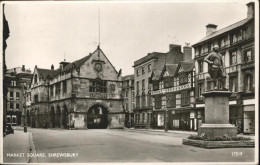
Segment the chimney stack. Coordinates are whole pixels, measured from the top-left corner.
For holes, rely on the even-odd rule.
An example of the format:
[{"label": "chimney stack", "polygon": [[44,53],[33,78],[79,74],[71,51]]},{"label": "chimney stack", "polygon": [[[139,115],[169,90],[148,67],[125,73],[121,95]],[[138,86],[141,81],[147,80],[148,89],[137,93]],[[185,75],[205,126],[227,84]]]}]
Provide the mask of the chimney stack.
[{"label": "chimney stack", "polygon": [[208,36],[215,32],[217,28],[217,25],[213,24],[210,24],[206,25],[207,30],[206,28],[206,36]]},{"label": "chimney stack", "polygon": [[183,56],[183,61],[188,61],[192,59],[192,47],[188,46],[191,44],[187,43],[186,44],[183,48],[184,58]]},{"label": "chimney stack", "polygon": [[172,51],[181,52],[181,45],[174,44],[170,44],[169,47],[169,51]]},{"label": "chimney stack", "polygon": [[54,70],[54,65],[52,63],[51,67],[51,70]]},{"label": "chimney stack", "polygon": [[22,71],[25,71],[25,65],[22,65]]},{"label": "chimney stack", "polygon": [[248,19],[253,18],[254,18],[254,2],[251,2],[247,4],[248,9],[247,13],[247,17]]}]

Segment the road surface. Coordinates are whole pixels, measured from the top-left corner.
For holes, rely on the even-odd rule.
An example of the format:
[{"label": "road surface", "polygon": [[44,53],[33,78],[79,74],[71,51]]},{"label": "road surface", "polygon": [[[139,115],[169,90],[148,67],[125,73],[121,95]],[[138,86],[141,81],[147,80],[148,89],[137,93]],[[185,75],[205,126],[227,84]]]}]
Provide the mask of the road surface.
[{"label": "road surface", "polygon": [[[56,130],[48,129],[28,129],[32,132],[33,140],[37,154],[36,156],[47,156],[34,158],[33,157],[32,162],[47,163],[52,163],[65,162],[69,163],[92,162],[241,162],[254,161],[254,148],[238,148],[216,149],[207,149],[184,145],[182,145],[182,139],[190,136],[186,134],[177,134],[169,133],[153,134],[142,132],[138,132],[119,130],[108,129],[70,130],[64,130],[60,129]],[[232,156],[232,152],[237,152],[242,153],[242,155],[236,156]],[[69,153],[71,157],[67,157],[64,155],[57,155],[56,153],[64,154]]]}]

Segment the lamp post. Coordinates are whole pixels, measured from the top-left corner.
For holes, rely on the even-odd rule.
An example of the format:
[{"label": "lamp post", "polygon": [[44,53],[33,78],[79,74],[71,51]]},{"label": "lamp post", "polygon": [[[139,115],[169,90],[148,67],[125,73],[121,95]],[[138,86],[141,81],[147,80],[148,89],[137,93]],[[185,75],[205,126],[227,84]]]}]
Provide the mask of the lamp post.
[{"label": "lamp post", "polygon": [[165,132],[168,132],[168,111],[167,106],[168,98],[166,98],[166,102],[165,113],[165,130],[164,128]]}]

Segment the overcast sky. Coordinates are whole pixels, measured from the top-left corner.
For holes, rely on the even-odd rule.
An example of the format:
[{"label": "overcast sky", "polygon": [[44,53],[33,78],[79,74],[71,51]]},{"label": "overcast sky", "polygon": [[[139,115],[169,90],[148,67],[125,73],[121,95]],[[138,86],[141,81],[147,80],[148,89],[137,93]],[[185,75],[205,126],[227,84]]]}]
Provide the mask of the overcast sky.
[{"label": "overcast sky", "polygon": [[100,8],[100,36],[101,48],[117,70],[122,69],[124,75],[133,74],[133,65],[135,61],[145,56],[150,52],[167,52],[169,49],[169,44],[179,44],[183,46],[186,42],[193,44],[205,37],[206,33],[205,25],[212,23],[218,25],[218,29],[222,28],[246,18],[248,1],[225,2],[199,3],[133,3],[103,3],[99,2],[85,3],[80,2],[74,3],[35,3],[29,2],[21,4],[5,4],[5,10],[6,18],[9,22],[10,36],[7,41],[8,46],[6,50],[6,63],[8,68],[11,68],[24,65],[32,70],[36,64],[39,68],[50,68],[53,63],[56,69],[60,62],[64,60],[64,53],[67,62],[72,62],[82,58],[95,50],[98,45],[98,12]]}]

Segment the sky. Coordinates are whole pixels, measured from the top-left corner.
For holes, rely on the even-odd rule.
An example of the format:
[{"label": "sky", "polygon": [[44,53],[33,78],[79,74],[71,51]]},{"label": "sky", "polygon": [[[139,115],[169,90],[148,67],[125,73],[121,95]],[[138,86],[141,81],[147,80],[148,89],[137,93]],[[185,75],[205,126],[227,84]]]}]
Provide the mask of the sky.
[{"label": "sky", "polygon": [[[65,58],[69,63],[79,59],[95,51],[100,41],[100,47],[117,70],[122,69],[122,75],[134,74],[133,62],[152,52],[169,52],[169,44],[177,44],[185,46],[185,43],[195,44],[206,35],[206,25],[210,23],[218,25],[217,29],[223,28],[246,18],[247,14],[247,8],[246,4],[250,1],[239,1],[231,1],[207,2],[205,1],[185,3],[167,2],[168,3],[156,2],[98,2],[55,2],[45,2],[7,3],[5,6],[5,12],[6,18],[9,24],[10,36],[7,41],[6,58],[6,64],[8,69],[24,65],[33,71],[34,67],[50,69],[52,64],[58,69],[60,63]],[[100,16],[100,29],[99,26],[99,14]]]}]

